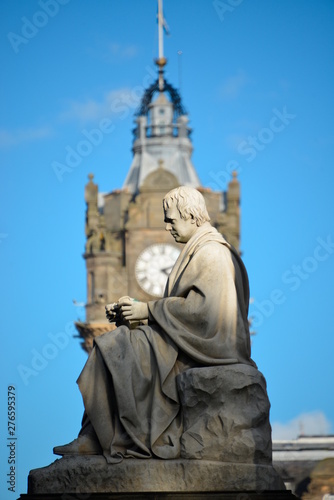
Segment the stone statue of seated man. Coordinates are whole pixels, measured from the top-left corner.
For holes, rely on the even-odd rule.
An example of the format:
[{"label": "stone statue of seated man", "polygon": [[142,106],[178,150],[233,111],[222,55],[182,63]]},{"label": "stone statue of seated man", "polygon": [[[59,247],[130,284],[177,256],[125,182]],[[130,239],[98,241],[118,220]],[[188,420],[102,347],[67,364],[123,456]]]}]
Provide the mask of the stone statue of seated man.
[{"label": "stone statue of seated man", "polygon": [[[116,316],[125,323],[114,330],[96,338],[93,350],[78,380],[85,408],[85,412],[79,437],[69,444],[54,448],[54,453],[61,455],[92,454],[103,454],[108,463],[117,463],[128,457],[171,459],[180,457],[180,444],[184,423],[177,386],[177,375],[195,367],[212,367],[224,365],[246,365],[257,368],[250,356],[250,343],[248,319],[249,288],[247,273],[238,253],[211,224],[203,196],[194,188],[180,187],[169,192],[163,200],[163,205],[166,228],[177,242],[185,244],[169,276],[163,298],[143,303],[127,297],[121,299],[116,305],[106,306],[107,317],[113,322]],[[125,325],[136,322],[135,328]]]}]

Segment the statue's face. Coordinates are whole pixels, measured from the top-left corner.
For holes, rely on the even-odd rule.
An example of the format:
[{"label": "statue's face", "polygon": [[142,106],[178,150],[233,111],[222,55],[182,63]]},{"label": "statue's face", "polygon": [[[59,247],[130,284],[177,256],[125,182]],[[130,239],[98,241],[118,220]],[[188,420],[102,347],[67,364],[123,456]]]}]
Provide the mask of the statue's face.
[{"label": "statue's face", "polygon": [[181,217],[175,203],[172,202],[171,206],[165,210],[165,217],[164,221],[166,224],[166,230],[169,231],[174,238],[176,242],[183,243],[187,243],[196,231],[198,229],[195,220],[191,217],[186,220],[181,218]]}]

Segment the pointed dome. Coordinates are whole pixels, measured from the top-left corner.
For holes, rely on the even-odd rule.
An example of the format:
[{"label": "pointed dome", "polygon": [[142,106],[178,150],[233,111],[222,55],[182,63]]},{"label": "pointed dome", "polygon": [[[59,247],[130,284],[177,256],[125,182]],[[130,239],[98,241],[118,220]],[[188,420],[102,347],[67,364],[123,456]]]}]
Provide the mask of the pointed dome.
[{"label": "pointed dome", "polygon": [[161,105],[171,105],[170,101],[168,101],[167,97],[166,99],[166,95],[162,92],[160,92],[158,97],[155,101],[155,104],[160,106]]},{"label": "pointed dome", "polygon": [[159,162],[163,160],[164,168],[176,178],[180,185],[185,185],[193,187],[201,187],[200,182],[191,160],[193,148],[190,136],[191,130],[188,124],[188,117],[182,103],[178,91],[164,79],[162,89],[158,79],[145,91],[140,106],[136,114],[136,125],[134,132],[133,150],[134,154],[133,161],[123,187],[133,194],[138,194],[147,176],[159,168]]}]

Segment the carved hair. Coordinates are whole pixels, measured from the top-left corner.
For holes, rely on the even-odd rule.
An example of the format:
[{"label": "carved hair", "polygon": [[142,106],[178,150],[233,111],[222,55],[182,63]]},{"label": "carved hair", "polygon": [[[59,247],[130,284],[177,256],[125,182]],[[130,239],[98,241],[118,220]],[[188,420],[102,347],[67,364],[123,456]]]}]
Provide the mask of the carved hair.
[{"label": "carved hair", "polygon": [[208,214],[204,198],[200,192],[194,188],[185,186],[181,186],[172,190],[166,194],[163,200],[164,211],[170,208],[172,202],[175,202],[181,218],[186,220],[192,217],[195,219],[197,226],[201,226],[204,222],[211,220]]}]

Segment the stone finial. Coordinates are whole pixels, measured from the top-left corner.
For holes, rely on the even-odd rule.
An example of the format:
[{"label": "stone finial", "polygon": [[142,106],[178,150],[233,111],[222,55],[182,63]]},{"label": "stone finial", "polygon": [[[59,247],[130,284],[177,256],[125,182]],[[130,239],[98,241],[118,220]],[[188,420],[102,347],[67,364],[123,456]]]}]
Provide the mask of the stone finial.
[{"label": "stone finial", "polygon": [[233,170],[235,171],[232,171],[232,178],[229,184],[230,187],[232,185],[234,187],[235,187],[239,186],[238,175],[237,171]]},{"label": "stone finial", "polygon": [[97,205],[98,187],[93,181],[94,176],[91,172],[88,176],[89,180],[85,187],[85,200],[87,204],[93,203]]},{"label": "stone finial", "polygon": [[228,197],[231,198],[231,197],[235,198],[239,198],[240,192],[240,186],[239,182],[237,178],[237,173],[238,172],[234,171],[232,173],[232,180],[229,182],[228,187]]}]

